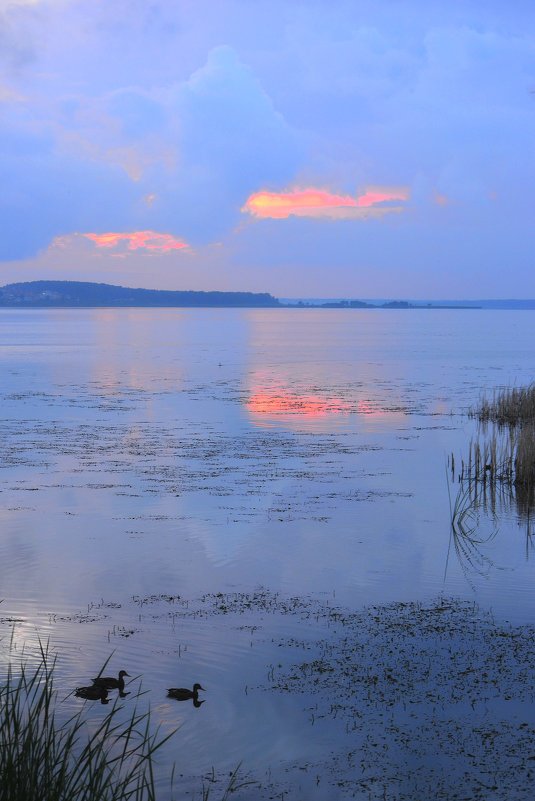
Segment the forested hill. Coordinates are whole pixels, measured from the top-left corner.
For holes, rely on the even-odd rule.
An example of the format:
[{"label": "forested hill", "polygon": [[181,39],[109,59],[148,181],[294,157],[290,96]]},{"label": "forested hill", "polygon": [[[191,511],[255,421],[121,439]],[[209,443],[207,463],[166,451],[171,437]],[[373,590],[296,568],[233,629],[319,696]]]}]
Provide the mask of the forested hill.
[{"label": "forested hill", "polygon": [[0,306],[5,307],[239,307],[277,307],[281,305],[277,299],[268,293],[204,291],[181,291],[136,289],[100,283],[50,280],[8,284],[0,288]]}]

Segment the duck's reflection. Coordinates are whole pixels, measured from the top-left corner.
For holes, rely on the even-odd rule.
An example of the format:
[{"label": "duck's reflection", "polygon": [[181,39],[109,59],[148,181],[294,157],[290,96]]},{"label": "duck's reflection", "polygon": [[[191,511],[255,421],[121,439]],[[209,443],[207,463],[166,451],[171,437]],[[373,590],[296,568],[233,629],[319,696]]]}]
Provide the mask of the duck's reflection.
[{"label": "duck's reflection", "polygon": [[110,699],[108,699],[108,690],[104,687],[96,685],[92,685],[90,686],[80,687],[75,690],[75,696],[88,700],[100,700],[102,704],[108,704]]}]

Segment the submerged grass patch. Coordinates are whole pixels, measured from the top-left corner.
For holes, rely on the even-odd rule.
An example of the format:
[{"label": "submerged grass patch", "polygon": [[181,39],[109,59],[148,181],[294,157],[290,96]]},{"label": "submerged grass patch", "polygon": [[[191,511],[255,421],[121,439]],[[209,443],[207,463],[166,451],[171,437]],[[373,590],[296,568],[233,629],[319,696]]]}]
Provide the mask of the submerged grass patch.
[{"label": "submerged grass patch", "polygon": [[153,755],[171,735],[159,738],[158,731],[152,731],[149,712],[139,713],[135,706],[127,722],[120,721],[119,708],[117,704],[89,729],[83,709],[65,722],[58,721],[58,698],[53,683],[54,663],[43,648],[40,662],[35,669],[23,664],[16,671],[9,666],[6,678],[0,687],[0,801],[110,801],[155,801],[156,795],[153,766]]}]

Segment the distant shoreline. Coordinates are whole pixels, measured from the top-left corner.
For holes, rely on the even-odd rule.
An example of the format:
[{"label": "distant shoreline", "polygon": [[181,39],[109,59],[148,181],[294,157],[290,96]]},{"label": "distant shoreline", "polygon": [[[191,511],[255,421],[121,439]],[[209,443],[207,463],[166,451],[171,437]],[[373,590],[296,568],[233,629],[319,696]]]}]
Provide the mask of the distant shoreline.
[{"label": "distant shoreline", "polygon": [[535,310],[535,299],[475,300],[387,300],[381,299],[373,300],[314,298],[277,298],[269,293],[209,291],[183,291],[134,288],[91,282],[43,280],[8,284],[0,288],[0,308],[23,309],[46,308],[223,308],[333,309],[352,310],[368,309],[373,310],[479,310],[483,309],[506,310]]},{"label": "distant shoreline", "polygon": [[[301,310],[305,311],[330,309],[331,310],[342,309],[348,307],[326,307],[318,305],[300,306],[294,306],[283,304],[276,306],[234,305],[227,304],[215,305],[190,304],[186,305],[177,304],[169,305],[134,304],[130,305],[122,304],[86,304],[47,304],[43,303],[9,304],[0,302],[0,309],[13,310],[50,309],[52,310],[65,309],[75,310],[100,309],[159,309],[163,310],[178,309],[263,309],[288,310]],[[466,310],[475,311],[484,310],[483,307],[469,306],[408,306],[402,310]],[[376,306],[369,306],[362,308],[353,308],[352,311],[379,311],[392,310],[392,307]]]}]

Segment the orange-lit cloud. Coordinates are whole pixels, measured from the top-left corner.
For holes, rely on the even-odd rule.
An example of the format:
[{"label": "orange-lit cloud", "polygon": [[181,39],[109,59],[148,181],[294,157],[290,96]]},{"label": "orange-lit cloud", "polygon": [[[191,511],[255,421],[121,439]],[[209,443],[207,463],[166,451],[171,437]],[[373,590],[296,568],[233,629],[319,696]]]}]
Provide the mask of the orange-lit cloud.
[{"label": "orange-lit cloud", "polygon": [[171,251],[181,250],[189,247],[187,243],[169,234],[160,233],[152,231],[137,231],[133,232],[111,232],[99,234],[93,233],[85,233],[81,235],[93,242],[97,248],[113,250],[118,249],[129,251],[143,250],[147,252],[156,253],[167,253]]},{"label": "orange-lit cloud", "polygon": [[389,187],[371,186],[366,188],[364,194],[358,196],[356,202],[358,207],[370,207],[384,202],[401,201],[405,202],[409,199],[410,193],[408,187]]},{"label": "orange-lit cloud", "polygon": [[334,194],[327,191],[313,188],[288,190],[280,193],[263,191],[252,194],[247,200],[241,210],[259,219],[268,218],[282,219],[294,216],[338,219],[353,218],[379,217],[389,213],[399,212],[404,209],[404,205],[383,205],[408,201],[410,194],[407,187],[388,187],[370,186],[360,195],[356,197]]}]

